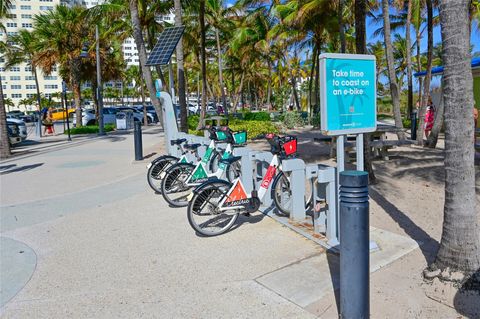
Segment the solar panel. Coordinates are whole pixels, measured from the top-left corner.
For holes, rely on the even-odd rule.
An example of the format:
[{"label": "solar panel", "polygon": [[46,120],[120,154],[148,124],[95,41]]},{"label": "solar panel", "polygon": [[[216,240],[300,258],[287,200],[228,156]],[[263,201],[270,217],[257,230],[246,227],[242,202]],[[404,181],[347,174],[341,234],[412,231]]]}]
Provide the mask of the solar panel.
[{"label": "solar panel", "polygon": [[155,46],[149,56],[146,64],[147,66],[160,65],[167,65],[177,45],[183,34],[185,27],[181,26],[182,27],[173,27],[167,28],[161,33]]}]

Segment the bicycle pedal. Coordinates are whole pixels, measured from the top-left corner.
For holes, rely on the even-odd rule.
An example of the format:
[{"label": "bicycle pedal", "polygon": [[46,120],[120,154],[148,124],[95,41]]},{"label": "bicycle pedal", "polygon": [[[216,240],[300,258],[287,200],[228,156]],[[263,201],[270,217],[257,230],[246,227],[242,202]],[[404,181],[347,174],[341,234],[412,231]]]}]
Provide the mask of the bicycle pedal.
[{"label": "bicycle pedal", "polygon": [[241,214],[246,217],[250,217],[252,215],[248,212],[244,212],[246,213]]}]

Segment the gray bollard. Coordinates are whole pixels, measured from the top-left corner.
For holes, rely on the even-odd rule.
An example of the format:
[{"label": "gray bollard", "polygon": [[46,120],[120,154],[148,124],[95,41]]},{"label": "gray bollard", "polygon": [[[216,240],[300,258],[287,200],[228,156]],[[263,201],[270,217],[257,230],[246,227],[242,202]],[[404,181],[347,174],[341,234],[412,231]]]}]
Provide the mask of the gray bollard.
[{"label": "gray bollard", "polygon": [[369,318],[369,216],[368,181],[368,173],[363,171],[345,171],[340,173],[339,183],[340,185],[340,234],[340,318],[347,319],[353,318],[357,319],[364,318]]},{"label": "gray bollard", "polygon": [[142,138],[141,125],[140,121],[135,121],[134,124],[134,136],[135,156],[135,160],[138,161],[143,160],[143,155]]}]

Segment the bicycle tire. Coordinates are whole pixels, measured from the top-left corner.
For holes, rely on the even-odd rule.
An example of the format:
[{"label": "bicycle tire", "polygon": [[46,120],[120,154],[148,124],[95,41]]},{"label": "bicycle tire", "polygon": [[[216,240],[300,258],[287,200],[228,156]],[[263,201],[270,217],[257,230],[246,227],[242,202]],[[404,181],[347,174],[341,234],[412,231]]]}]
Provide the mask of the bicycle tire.
[{"label": "bicycle tire", "polygon": [[174,207],[184,207],[188,205],[188,200],[187,196],[190,194],[191,188],[184,183],[192,173],[195,167],[195,165],[188,163],[176,163],[168,168],[166,172],[165,176],[162,180],[161,187],[162,192],[161,193],[163,197],[167,202],[169,204]]},{"label": "bicycle tire", "polygon": [[[285,192],[291,197],[291,192],[290,183],[287,177],[283,172],[279,172],[275,177],[272,183],[271,191],[271,195],[274,202],[275,206],[280,214],[288,217],[290,214],[290,206],[289,201],[283,201],[282,199]],[[313,197],[313,188],[310,187],[309,191],[306,187],[306,200],[305,209],[307,210],[311,206]]]},{"label": "bicycle tire", "polygon": [[208,168],[211,173],[215,173],[217,171],[219,163],[220,158],[221,160],[222,154],[215,149],[211,152],[213,152],[212,156],[208,164]]},{"label": "bicycle tire", "polygon": [[241,175],[241,165],[240,161],[236,161],[231,164],[228,165],[226,169],[226,177],[229,182],[233,182],[237,177],[238,179]]},{"label": "bicycle tire", "polygon": [[161,193],[161,176],[160,178],[161,173],[167,169],[172,165],[178,162],[179,159],[176,157],[168,155],[163,156],[159,157],[152,161],[150,166],[147,171],[147,181],[150,187],[157,193]]},{"label": "bicycle tire", "polygon": [[[224,211],[220,211],[216,210],[220,201],[226,194],[232,185],[230,182],[223,180],[217,180],[198,187],[188,206],[187,213],[187,218],[191,227],[197,232],[204,236],[211,237],[220,235],[230,230],[238,218],[240,212],[237,210],[232,210],[230,214]],[[205,222],[199,223],[197,219],[201,216],[213,216]],[[212,226],[220,225],[220,227],[211,229],[207,229],[209,220],[212,223],[217,223]],[[225,221],[222,221],[222,217],[224,217]],[[224,224],[218,224],[219,222]]]}]

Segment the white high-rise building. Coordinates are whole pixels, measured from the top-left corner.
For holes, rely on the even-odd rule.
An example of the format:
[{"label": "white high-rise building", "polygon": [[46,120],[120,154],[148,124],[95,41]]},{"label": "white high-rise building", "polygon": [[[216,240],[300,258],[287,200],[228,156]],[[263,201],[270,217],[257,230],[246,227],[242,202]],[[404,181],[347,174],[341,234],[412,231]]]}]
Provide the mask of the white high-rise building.
[{"label": "white high-rise building", "polygon": [[[30,106],[20,105],[21,100],[34,97],[37,91],[34,76],[30,67],[25,63],[6,69],[4,58],[0,58],[0,74],[2,82],[4,97],[12,100],[15,105],[12,109],[19,109],[23,111],[27,111],[36,110],[36,106],[32,105]],[[0,31],[0,38],[3,42],[7,40],[7,35],[12,35],[17,34],[19,29],[33,30],[33,19],[34,15],[51,10],[60,3],[60,0],[21,0],[13,2],[9,17],[3,21],[6,28],[6,32]],[[40,91],[45,97],[49,98],[52,93],[61,91],[61,84],[62,80],[56,70],[49,75],[44,75],[39,68],[37,71]]]}]

